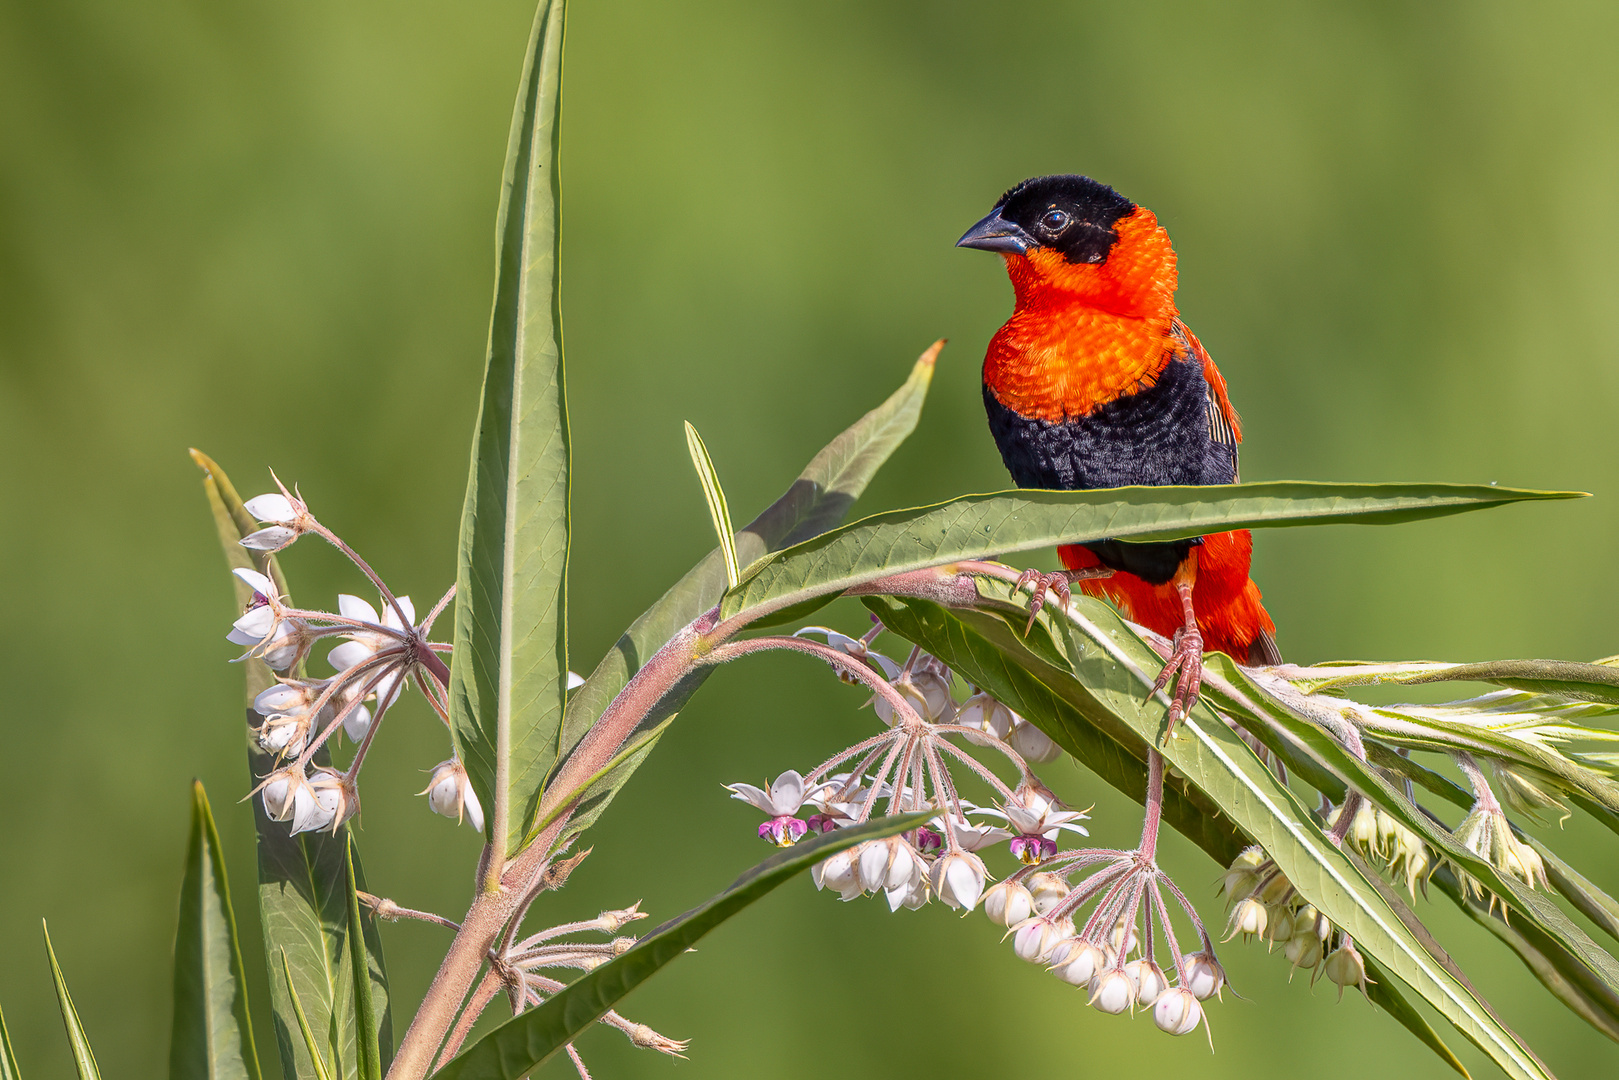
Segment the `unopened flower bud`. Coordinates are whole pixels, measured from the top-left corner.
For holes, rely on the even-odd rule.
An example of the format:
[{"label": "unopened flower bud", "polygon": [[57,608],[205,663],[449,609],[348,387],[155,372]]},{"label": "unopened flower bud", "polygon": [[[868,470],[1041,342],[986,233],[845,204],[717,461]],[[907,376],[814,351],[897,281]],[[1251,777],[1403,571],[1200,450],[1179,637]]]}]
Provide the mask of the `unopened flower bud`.
[{"label": "unopened flower bud", "polygon": [[261,800],[267,816],[273,821],[287,821],[293,817],[296,806],[296,799],[307,783],[302,770],[290,767],[273,774],[261,788]]},{"label": "unopened flower bud", "polygon": [[1225,982],[1225,973],[1212,951],[1205,951],[1186,957],[1186,978],[1185,987],[1200,1000],[1205,1000],[1219,993]]},{"label": "unopened flower bud", "polygon": [[1137,936],[1135,926],[1127,924],[1125,919],[1121,916],[1116,922],[1109,936],[1109,943],[1113,952],[1120,957],[1131,954],[1137,947]]},{"label": "unopened flower bud", "polygon": [[1127,963],[1124,970],[1136,989],[1136,1002],[1143,1006],[1152,1006],[1160,995],[1168,989],[1168,983],[1162,971],[1152,959],[1138,959]]},{"label": "unopened flower bud", "polygon": [[996,884],[987,891],[983,898],[984,912],[992,921],[1002,926],[1012,927],[1030,917],[1033,912],[1033,899],[1028,889],[1019,882],[1008,880]]},{"label": "unopened flower bud", "polygon": [[1360,987],[1364,992],[1366,980],[1366,970],[1363,958],[1352,944],[1345,944],[1327,957],[1324,964],[1324,973],[1328,979],[1338,987],[1340,1001],[1344,989],[1351,986]]},{"label": "unopened flower bud", "polygon": [[929,876],[933,889],[942,901],[952,908],[970,911],[976,906],[984,891],[986,872],[983,863],[976,855],[959,853],[945,854],[934,863]]},{"label": "unopened flower bud", "polygon": [[1016,752],[1028,762],[1036,764],[1050,762],[1061,756],[1062,750],[1043,730],[1016,716],[1007,741]]},{"label": "unopened flower bud", "polygon": [[306,743],[310,724],[307,711],[294,714],[279,714],[270,716],[255,732],[257,742],[261,749],[267,753],[280,755],[284,753],[294,755],[301,753]]},{"label": "unopened flower bud", "polygon": [[1300,934],[1296,933],[1285,945],[1284,954],[1289,963],[1295,967],[1309,969],[1314,969],[1322,960],[1322,941],[1312,933]]},{"label": "unopened flower bud", "polygon": [[889,866],[893,855],[892,850],[885,841],[878,840],[866,842],[856,849],[858,853],[859,880],[863,889],[869,893],[886,889]]},{"label": "unopened flower bud", "polygon": [[1020,958],[1030,962],[1046,962],[1053,948],[1060,940],[1073,935],[1072,925],[1057,922],[1042,916],[1035,916],[1020,923],[1013,930],[1014,953]]},{"label": "unopened flower bud", "polygon": [[1274,942],[1284,943],[1293,937],[1295,925],[1294,913],[1286,904],[1267,909],[1267,927],[1264,935]]},{"label": "unopened flower bud", "polygon": [[991,738],[1005,742],[1012,727],[1013,714],[1000,702],[983,692],[977,692],[966,699],[959,708],[954,722],[984,734],[968,734],[964,736],[971,744],[982,746],[991,746]]},{"label": "unopened flower bud", "polygon": [[1055,963],[1059,958],[1057,949],[1053,949],[1052,956],[1053,963],[1052,972],[1060,979],[1072,985],[1088,987],[1108,965],[1108,958],[1103,949],[1092,943],[1076,938],[1060,943],[1068,946],[1061,956],[1061,963]]},{"label": "unopened flower bud", "polygon": [[1043,872],[1032,875],[1027,882],[1035,913],[1046,914],[1061,903],[1070,894],[1070,886],[1059,876],[1053,873]]},{"label": "unopened flower bud", "polygon": [[1232,863],[1224,877],[1221,890],[1228,899],[1235,900],[1248,896],[1259,883],[1257,868],[1265,862],[1264,851],[1258,846],[1250,846],[1242,851]]},{"label": "unopened flower bud", "polygon": [[1259,891],[1255,894],[1260,901],[1267,905],[1275,905],[1285,900],[1291,891],[1291,885],[1287,878],[1279,872],[1272,871],[1259,887]]},{"label": "unopened flower bud", "polygon": [[831,856],[818,865],[817,886],[844,894],[844,899],[849,899],[848,893],[853,889],[858,894],[860,887],[858,870],[852,851],[842,851]]},{"label": "unopened flower bud", "polygon": [[1265,906],[1252,897],[1239,901],[1233,910],[1228,931],[1228,939],[1240,933],[1246,937],[1264,934],[1268,923],[1268,917]]},{"label": "unopened flower bud", "polygon": [[1203,1017],[1202,1008],[1197,997],[1184,988],[1175,988],[1166,991],[1158,997],[1153,1007],[1154,1022],[1159,1029],[1171,1035],[1185,1035],[1194,1030]]},{"label": "unopened flower bud", "polygon": [[344,774],[322,767],[311,774],[308,785],[313,794],[313,807],[301,814],[295,811],[291,831],[294,835],[307,831],[335,830],[359,810],[359,801],[356,788]]},{"label": "unopened flower bud", "polygon": [[1089,1004],[1105,1013],[1116,1015],[1122,1013],[1130,1007],[1135,997],[1135,990],[1128,975],[1123,970],[1115,969],[1102,972],[1096,979],[1092,987],[1092,994]]},{"label": "unopened flower bud", "polygon": [[437,765],[432,773],[428,787],[418,794],[427,794],[430,809],[436,813],[459,821],[466,819],[478,833],[483,831],[484,821],[482,809],[464,768],[457,758],[452,758]]}]

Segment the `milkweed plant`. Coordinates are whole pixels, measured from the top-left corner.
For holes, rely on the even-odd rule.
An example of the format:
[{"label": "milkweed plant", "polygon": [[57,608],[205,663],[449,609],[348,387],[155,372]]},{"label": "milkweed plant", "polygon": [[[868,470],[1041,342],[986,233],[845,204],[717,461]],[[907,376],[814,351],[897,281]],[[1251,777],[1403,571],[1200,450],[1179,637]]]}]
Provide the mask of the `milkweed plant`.
[{"label": "milkweed plant", "polygon": [[[1583,927],[1619,938],[1619,905],[1520,823],[1581,812],[1619,831],[1613,716],[1619,709],[1619,661],[1280,665],[1254,668],[1208,654],[1199,702],[1175,725],[1154,682],[1171,644],[1086,595],[1046,603],[1031,620],[1018,554],[1107,538],[1159,542],[1218,531],[1330,523],[1394,523],[1570,494],[1444,484],[1277,483],[973,495],[842,523],[850,505],[917,423],[942,341],[927,349],[901,387],[818,453],[777,502],[736,530],[716,471],[695,429],[686,436],[719,545],[653,603],[585,677],[569,671],[570,458],[559,306],[558,168],[564,0],[543,0],[535,20],[511,129],[498,222],[498,280],[454,573],[431,604],[401,593],[282,481],[244,501],[216,463],[193,450],[230,570],[239,612],[225,634],[246,677],[248,751],[257,851],[226,854],[198,784],[175,950],[172,1076],[257,1080],[273,1055],[287,1080],[514,1078],[561,1054],[588,1078],[574,1039],[599,1022],[651,1052],[683,1056],[689,1044],[617,1012],[618,1001],[726,919],[801,872],[828,897],[885,904],[898,916],[931,903],[978,913],[1003,931],[1007,961],[1037,964],[1077,990],[1071,1001],[1173,1037],[1216,1028],[1226,980],[1220,952],[1258,940],[1301,979],[1365,998],[1460,1073],[1466,1070],[1415,1004],[1422,1001],[1512,1078],[1548,1078],[1548,1069],[1482,998],[1419,915],[1442,898],[1493,933],[1570,1011],[1619,1041],[1619,964]],[[564,888],[582,854],[577,842],[646,759],[684,704],[719,667],[770,651],[796,652],[851,686],[850,708],[869,704],[869,736],[812,760],[786,761],[768,782],[730,784],[736,822],[778,850],[704,904],[647,932],[638,904],[548,926],[546,893]],[[447,915],[408,908],[411,881],[366,883],[351,826],[362,807],[363,768],[408,697],[444,725],[444,752],[423,793],[425,806],[484,837],[466,912]],[[1054,795],[1040,771],[1067,756],[1144,807],[1138,843],[1127,851],[1088,846],[1087,813]],[[424,999],[407,1007],[388,991],[379,926],[404,918],[437,922],[454,935]],[[320,606],[295,598],[282,562],[308,544],[332,544],[353,563],[356,592]],[[1218,889],[1171,879],[1156,858],[1167,825],[1225,868]],[[1450,682],[1489,685],[1482,695],[1428,705],[1360,704],[1356,687]],[[273,1052],[251,1029],[242,948],[263,947],[276,1029]],[[239,940],[225,883],[257,861],[263,945]],[[80,1077],[98,1076],[93,1051],[52,953],[51,966]],[[814,611],[839,596],[861,597],[870,622],[838,628],[812,624]],[[471,1030],[492,1007],[508,1018],[474,1042]],[[0,1037],[0,1078],[24,1075]]]}]

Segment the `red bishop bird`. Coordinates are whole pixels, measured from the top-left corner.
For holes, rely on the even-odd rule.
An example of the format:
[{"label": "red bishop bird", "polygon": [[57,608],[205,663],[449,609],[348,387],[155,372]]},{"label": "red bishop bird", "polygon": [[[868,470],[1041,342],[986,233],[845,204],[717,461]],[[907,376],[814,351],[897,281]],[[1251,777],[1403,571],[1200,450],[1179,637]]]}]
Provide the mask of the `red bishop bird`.
[{"label": "red bishop bird", "polygon": [[[957,244],[1002,254],[1015,292],[1015,310],[989,344],[983,371],[983,394],[992,433],[1015,483],[1021,487],[1068,490],[1144,485],[1235,484],[1241,428],[1219,369],[1178,315],[1176,256],[1154,214],[1101,183],[1077,174],[1031,178],[1013,188]],[[1066,572],[1025,574],[1022,584],[1034,583],[1031,619],[1050,589],[1066,604],[1071,583],[1112,601],[1125,617],[1173,639],[1174,648],[1153,692],[1177,678],[1168,720],[1174,725],[1197,697],[1205,647],[1250,664],[1280,664],[1272,622],[1249,575],[1252,541],[1247,530],[1172,542],[1132,543],[1112,539],[1058,548]]]}]

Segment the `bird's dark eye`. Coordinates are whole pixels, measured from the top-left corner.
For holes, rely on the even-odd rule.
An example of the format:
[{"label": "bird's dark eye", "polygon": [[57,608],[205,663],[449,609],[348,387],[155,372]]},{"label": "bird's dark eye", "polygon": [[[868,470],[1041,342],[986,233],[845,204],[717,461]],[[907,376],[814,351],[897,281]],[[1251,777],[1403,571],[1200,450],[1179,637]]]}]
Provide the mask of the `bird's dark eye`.
[{"label": "bird's dark eye", "polygon": [[1040,220],[1040,224],[1043,228],[1053,232],[1061,231],[1068,224],[1070,219],[1067,213],[1058,209],[1052,209],[1045,213]]}]

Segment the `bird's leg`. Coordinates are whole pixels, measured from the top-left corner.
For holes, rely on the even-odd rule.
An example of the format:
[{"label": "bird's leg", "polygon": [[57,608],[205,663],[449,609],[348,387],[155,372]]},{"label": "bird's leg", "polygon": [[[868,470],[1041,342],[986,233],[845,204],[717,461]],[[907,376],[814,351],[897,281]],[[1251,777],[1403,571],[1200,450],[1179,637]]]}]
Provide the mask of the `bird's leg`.
[{"label": "bird's leg", "polygon": [[1056,595],[1062,608],[1066,609],[1071,599],[1071,585],[1079,581],[1112,576],[1112,571],[1105,567],[1098,566],[1081,569],[1044,572],[1033,568],[1025,570],[1018,579],[1014,587],[1014,593],[1033,583],[1033,592],[1029,607],[1029,617],[1025,631],[1026,635],[1031,630],[1036,617],[1044,605],[1048,591]]},{"label": "bird's leg", "polygon": [[1149,695],[1149,699],[1168,686],[1172,679],[1176,680],[1168,714],[1169,734],[1173,733],[1175,726],[1186,716],[1199,694],[1202,671],[1203,638],[1198,626],[1193,605],[1193,597],[1197,568],[1197,549],[1193,547],[1170,582],[1180,598],[1182,606],[1183,623],[1174,635],[1171,652]]}]

